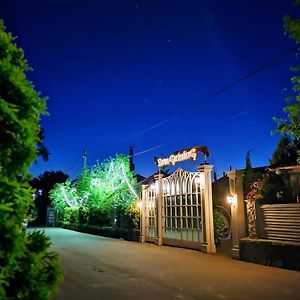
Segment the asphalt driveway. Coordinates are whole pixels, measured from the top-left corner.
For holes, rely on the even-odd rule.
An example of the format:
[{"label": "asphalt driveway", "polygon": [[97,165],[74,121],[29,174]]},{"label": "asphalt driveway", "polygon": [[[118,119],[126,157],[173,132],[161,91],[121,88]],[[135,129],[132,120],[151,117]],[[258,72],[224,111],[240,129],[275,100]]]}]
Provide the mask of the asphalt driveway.
[{"label": "asphalt driveway", "polygon": [[192,250],[132,242],[90,235],[57,228],[45,228],[45,232],[51,237],[53,244],[52,248],[60,254],[61,263],[64,269],[65,277],[58,293],[54,296],[54,300],[105,299],[113,300],[118,299],[249,299],[273,299],[300,299],[300,272],[258,265],[234,260],[223,255],[211,255]]}]

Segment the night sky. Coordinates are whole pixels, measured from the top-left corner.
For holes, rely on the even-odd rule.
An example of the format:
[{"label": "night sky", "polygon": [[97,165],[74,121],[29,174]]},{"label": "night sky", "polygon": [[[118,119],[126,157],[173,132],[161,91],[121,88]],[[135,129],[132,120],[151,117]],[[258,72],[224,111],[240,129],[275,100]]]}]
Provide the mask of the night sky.
[{"label": "night sky", "polygon": [[[34,71],[27,75],[44,97],[48,96],[48,116],[42,118],[42,123],[46,136],[45,143],[51,154],[48,162],[40,161],[30,169],[35,176],[47,170],[62,170],[74,178],[83,168],[82,152],[86,146],[88,153],[88,166],[118,153],[128,153],[130,144],[134,147],[136,172],[148,176],[157,170],[153,156],[168,156],[175,151],[198,145],[207,145],[212,155],[209,159],[219,177],[231,165],[233,169],[244,168],[246,152],[250,149],[253,166],[267,165],[280,135],[272,136],[271,132],[276,126],[272,116],[283,116],[284,99],[290,92],[291,65],[297,63],[294,50],[277,61],[277,58],[294,47],[294,42],[284,35],[283,20],[285,15],[299,13],[290,0],[230,1],[219,0],[177,1],[151,0],[145,1],[113,0],[107,1],[75,0],[29,1],[1,0],[0,16],[8,29],[17,38],[16,43],[24,49],[26,58]],[[201,156],[197,163],[180,164],[193,171],[202,160]],[[269,65],[258,72],[250,73],[264,65]],[[244,80],[236,82],[249,73],[253,75]]]}]

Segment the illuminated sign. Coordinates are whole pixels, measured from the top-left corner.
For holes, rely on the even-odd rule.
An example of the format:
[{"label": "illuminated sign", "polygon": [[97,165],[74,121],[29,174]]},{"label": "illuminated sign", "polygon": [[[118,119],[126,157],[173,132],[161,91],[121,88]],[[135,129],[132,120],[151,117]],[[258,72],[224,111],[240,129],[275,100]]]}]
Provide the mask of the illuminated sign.
[{"label": "illuminated sign", "polygon": [[157,158],[156,161],[158,167],[162,167],[170,165],[175,165],[176,163],[191,159],[195,161],[197,160],[197,153],[201,151],[204,155],[204,157],[209,156],[209,153],[206,146],[198,146],[189,149],[176,152],[167,158]]}]

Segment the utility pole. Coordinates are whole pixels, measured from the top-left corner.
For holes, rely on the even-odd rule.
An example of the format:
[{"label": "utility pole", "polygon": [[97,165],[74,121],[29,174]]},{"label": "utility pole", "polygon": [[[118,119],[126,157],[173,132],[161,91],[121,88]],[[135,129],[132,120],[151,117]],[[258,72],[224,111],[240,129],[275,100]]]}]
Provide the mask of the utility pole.
[{"label": "utility pole", "polygon": [[130,171],[134,172],[135,170],[134,162],[133,161],[133,157],[134,153],[133,146],[130,146],[129,151],[129,157],[130,167]]},{"label": "utility pole", "polygon": [[86,171],[87,163],[87,150],[88,149],[84,148],[83,155],[83,167],[84,173]]}]

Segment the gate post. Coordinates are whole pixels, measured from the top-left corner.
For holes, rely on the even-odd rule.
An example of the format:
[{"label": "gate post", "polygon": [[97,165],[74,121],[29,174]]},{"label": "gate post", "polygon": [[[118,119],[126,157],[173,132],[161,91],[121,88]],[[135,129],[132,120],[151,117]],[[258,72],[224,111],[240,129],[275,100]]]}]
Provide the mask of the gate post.
[{"label": "gate post", "polygon": [[145,243],[146,239],[146,209],[147,209],[146,205],[148,204],[147,202],[146,195],[146,191],[147,185],[142,185],[142,207],[141,211],[140,226],[140,242]]},{"label": "gate post", "polygon": [[154,243],[160,246],[162,245],[162,182],[163,174],[159,174],[161,173],[154,175],[156,182],[155,182],[157,190],[156,205],[157,224],[157,235]]},{"label": "gate post", "polygon": [[214,237],[213,209],[212,194],[211,173],[213,166],[205,164],[198,166],[198,170],[200,173],[200,183],[201,193],[203,197],[203,202],[202,200],[204,213],[203,215],[205,219],[201,221],[204,225],[203,231],[203,248],[202,250],[208,253],[216,253],[216,249]]},{"label": "gate post", "polygon": [[244,172],[236,170],[231,170],[226,172],[229,178],[229,187],[230,195],[235,200],[231,204],[232,229],[232,259],[240,259],[240,252],[239,243],[239,239],[246,236],[245,210],[244,204],[243,185],[243,180]]}]

